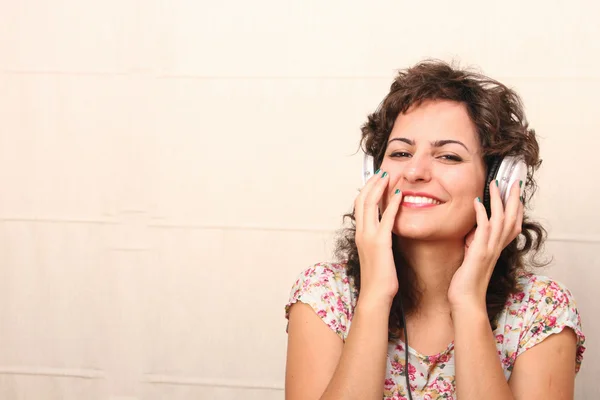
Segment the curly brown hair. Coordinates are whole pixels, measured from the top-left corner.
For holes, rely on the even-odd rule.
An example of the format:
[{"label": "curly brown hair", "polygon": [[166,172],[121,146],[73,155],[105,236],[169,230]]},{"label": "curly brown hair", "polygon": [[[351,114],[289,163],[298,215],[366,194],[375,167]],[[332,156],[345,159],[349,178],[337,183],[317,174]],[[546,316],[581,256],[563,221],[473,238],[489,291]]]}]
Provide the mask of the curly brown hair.
[{"label": "curly brown hair", "polygon": [[[368,116],[368,120],[362,127],[361,146],[364,152],[374,157],[376,169],[381,165],[389,136],[398,115],[406,112],[409,108],[431,100],[449,100],[465,104],[470,118],[475,126],[479,136],[484,162],[488,169],[500,157],[511,155],[522,156],[529,168],[525,188],[525,203],[531,198],[537,187],[532,174],[540,166],[539,147],[534,130],[528,127],[520,97],[508,87],[479,73],[459,68],[439,60],[426,60],[410,68],[400,71],[392,84],[389,92],[375,112]],[[517,275],[524,270],[526,265],[536,267],[546,265],[536,259],[546,238],[546,231],[539,223],[532,221],[525,214],[521,234],[503,250],[495,266],[486,294],[487,314],[493,330],[496,326],[495,318],[503,308],[509,295],[517,290]],[[415,273],[405,261],[400,251],[394,246],[393,251],[400,288],[394,299],[390,314],[388,335],[389,341],[398,338],[403,325],[402,308],[407,316],[416,309],[420,294],[417,286]],[[350,226],[343,228],[337,240],[335,255],[345,261],[348,273],[360,294],[360,262],[355,241],[355,220],[354,211],[344,215],[344,221],[351,220]]]}]

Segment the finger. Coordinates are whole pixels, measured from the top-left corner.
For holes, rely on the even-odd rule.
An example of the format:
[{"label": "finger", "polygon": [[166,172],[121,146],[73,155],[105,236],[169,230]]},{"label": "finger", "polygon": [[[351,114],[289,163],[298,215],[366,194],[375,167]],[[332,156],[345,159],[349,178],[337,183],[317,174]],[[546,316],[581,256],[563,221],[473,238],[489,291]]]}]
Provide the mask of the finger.
[{"label": "finger", "polygon": [[473,228],[467,235],[465,238],[465,245],[468,249],[469,248],[474,239],[475,231],[476,233],[476,228]]},{"label": "finger", "polygon": [[475,245],[482,245],[488,243],[490,234],[490,221],[488,220],[487,213],[484,206],[481,202],[479,197],[474,200],[474,204],[476,216],[477,227],[474,234],[473,240],[471,243],[471,247]]},{"label": "finger", "polygon": [[362,232],[364,223],[364,207],[365,199],[369,192],[372,187],[380,180],[380,170],[377,170],[369,179],[364,186],[360,191],[359,195],[355,198],[355,204],[354,208],[356,228],[357,232]]},{"label": "finger", "polygon": [[379,203],[388,184],[389,179],[389,175],[387,172],[383,172],[380,176],[369,189],[369,191],[366,195],[364,200],[363,219],[363,227],[364,231],[377,229],[379,222]]},{"label": "finger", "polygon": [[388,202],[387,207],[382,216],[380,224],[380,230],[391,233],[400,205],[402,198],[402,193],[399,189],[395,189],[394,193],[393,193]]},{"label": "finger", "polygon": [[523,224],[524,218],[524,204],[520,201],[519,209],[516,220],[514,231],[514,237],[516,238],[522,231]]},{"label": "finger", "polygon": [[498,180],[493,180],[490,184],[489,188],[491,204],[491,216],[490,221],[491,225],[491,229],[489,241],[492,246],[501,239],[504,232],[505,212],[498,184]]}]

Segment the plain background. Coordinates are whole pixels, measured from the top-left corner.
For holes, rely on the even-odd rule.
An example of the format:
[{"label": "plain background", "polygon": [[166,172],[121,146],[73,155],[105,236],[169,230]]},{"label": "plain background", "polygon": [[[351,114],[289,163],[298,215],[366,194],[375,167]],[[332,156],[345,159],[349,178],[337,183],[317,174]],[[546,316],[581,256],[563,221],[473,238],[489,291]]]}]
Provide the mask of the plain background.
[{"label": "plain background", "polygon": [[550,231],[545,253],[555,258],[547,274],[569,286],[579,305],[588,347],[577,383],[577,399],[598,399],[600,392],[598,382],[599,305],[596,299],[600,277],[600,214],[598,210],[598,94],[600,90],[600,7],[597,1],[339,1],[57,0],[0,0],[0,367],[0,399],[39,400],[282,399],[286,344],[284,306],[297,273],[315,263],[331,259],[334,236],[360,187],[359,127],[385,96],[396,71],[429,56],[474,67],[516,89],[522,95],[530,123],[539,135],[543,160],[533,213]]}]

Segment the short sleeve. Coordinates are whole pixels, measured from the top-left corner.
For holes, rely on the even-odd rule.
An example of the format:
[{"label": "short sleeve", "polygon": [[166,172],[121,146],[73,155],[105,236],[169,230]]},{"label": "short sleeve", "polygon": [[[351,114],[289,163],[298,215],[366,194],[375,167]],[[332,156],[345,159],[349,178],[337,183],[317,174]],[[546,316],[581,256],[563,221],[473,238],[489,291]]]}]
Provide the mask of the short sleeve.
[{"label": "short sleeve", "polygon": [[328,264],[322,263],[308,268],[300,274],[291,289],[289,300],[285,307],[285,318],[289,318],[290,307],[297,302],[301,302],[310,306],[329,328],[333,330],[343,341],[346,337],[349,329],[353,307],[352,302],[353,297],[350,283],[343,264]]},{"label": "short sleeve", "polygon": [[581,319],[573,296],[569,290],[563,285],[546,277],[538,277],[531,282],[527,309],[525,313],[517,352],[517,356],[541,342],[552,334],[560,333],[565,328],[571,328],[577,336],[576,365],[576,373],[580,369],[585,349],[585,337],[582,331]]}]

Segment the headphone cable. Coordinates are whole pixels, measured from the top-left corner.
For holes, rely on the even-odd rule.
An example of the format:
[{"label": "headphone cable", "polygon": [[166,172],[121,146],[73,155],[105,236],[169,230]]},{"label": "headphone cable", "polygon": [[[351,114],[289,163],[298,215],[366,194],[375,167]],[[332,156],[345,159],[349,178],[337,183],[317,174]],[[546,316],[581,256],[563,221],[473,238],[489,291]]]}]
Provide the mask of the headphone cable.
[{"label": "headphone cable", "polygon": [[402,300],[401,293],[399,296],[401,312],[402,322],[404,330],[405,348],[405,369],[406,387],[408,395],[409,400],[413,400],[411,392],[409,374],[409,359],[408,340],[408,336],[406,323],[404,310]]}]

